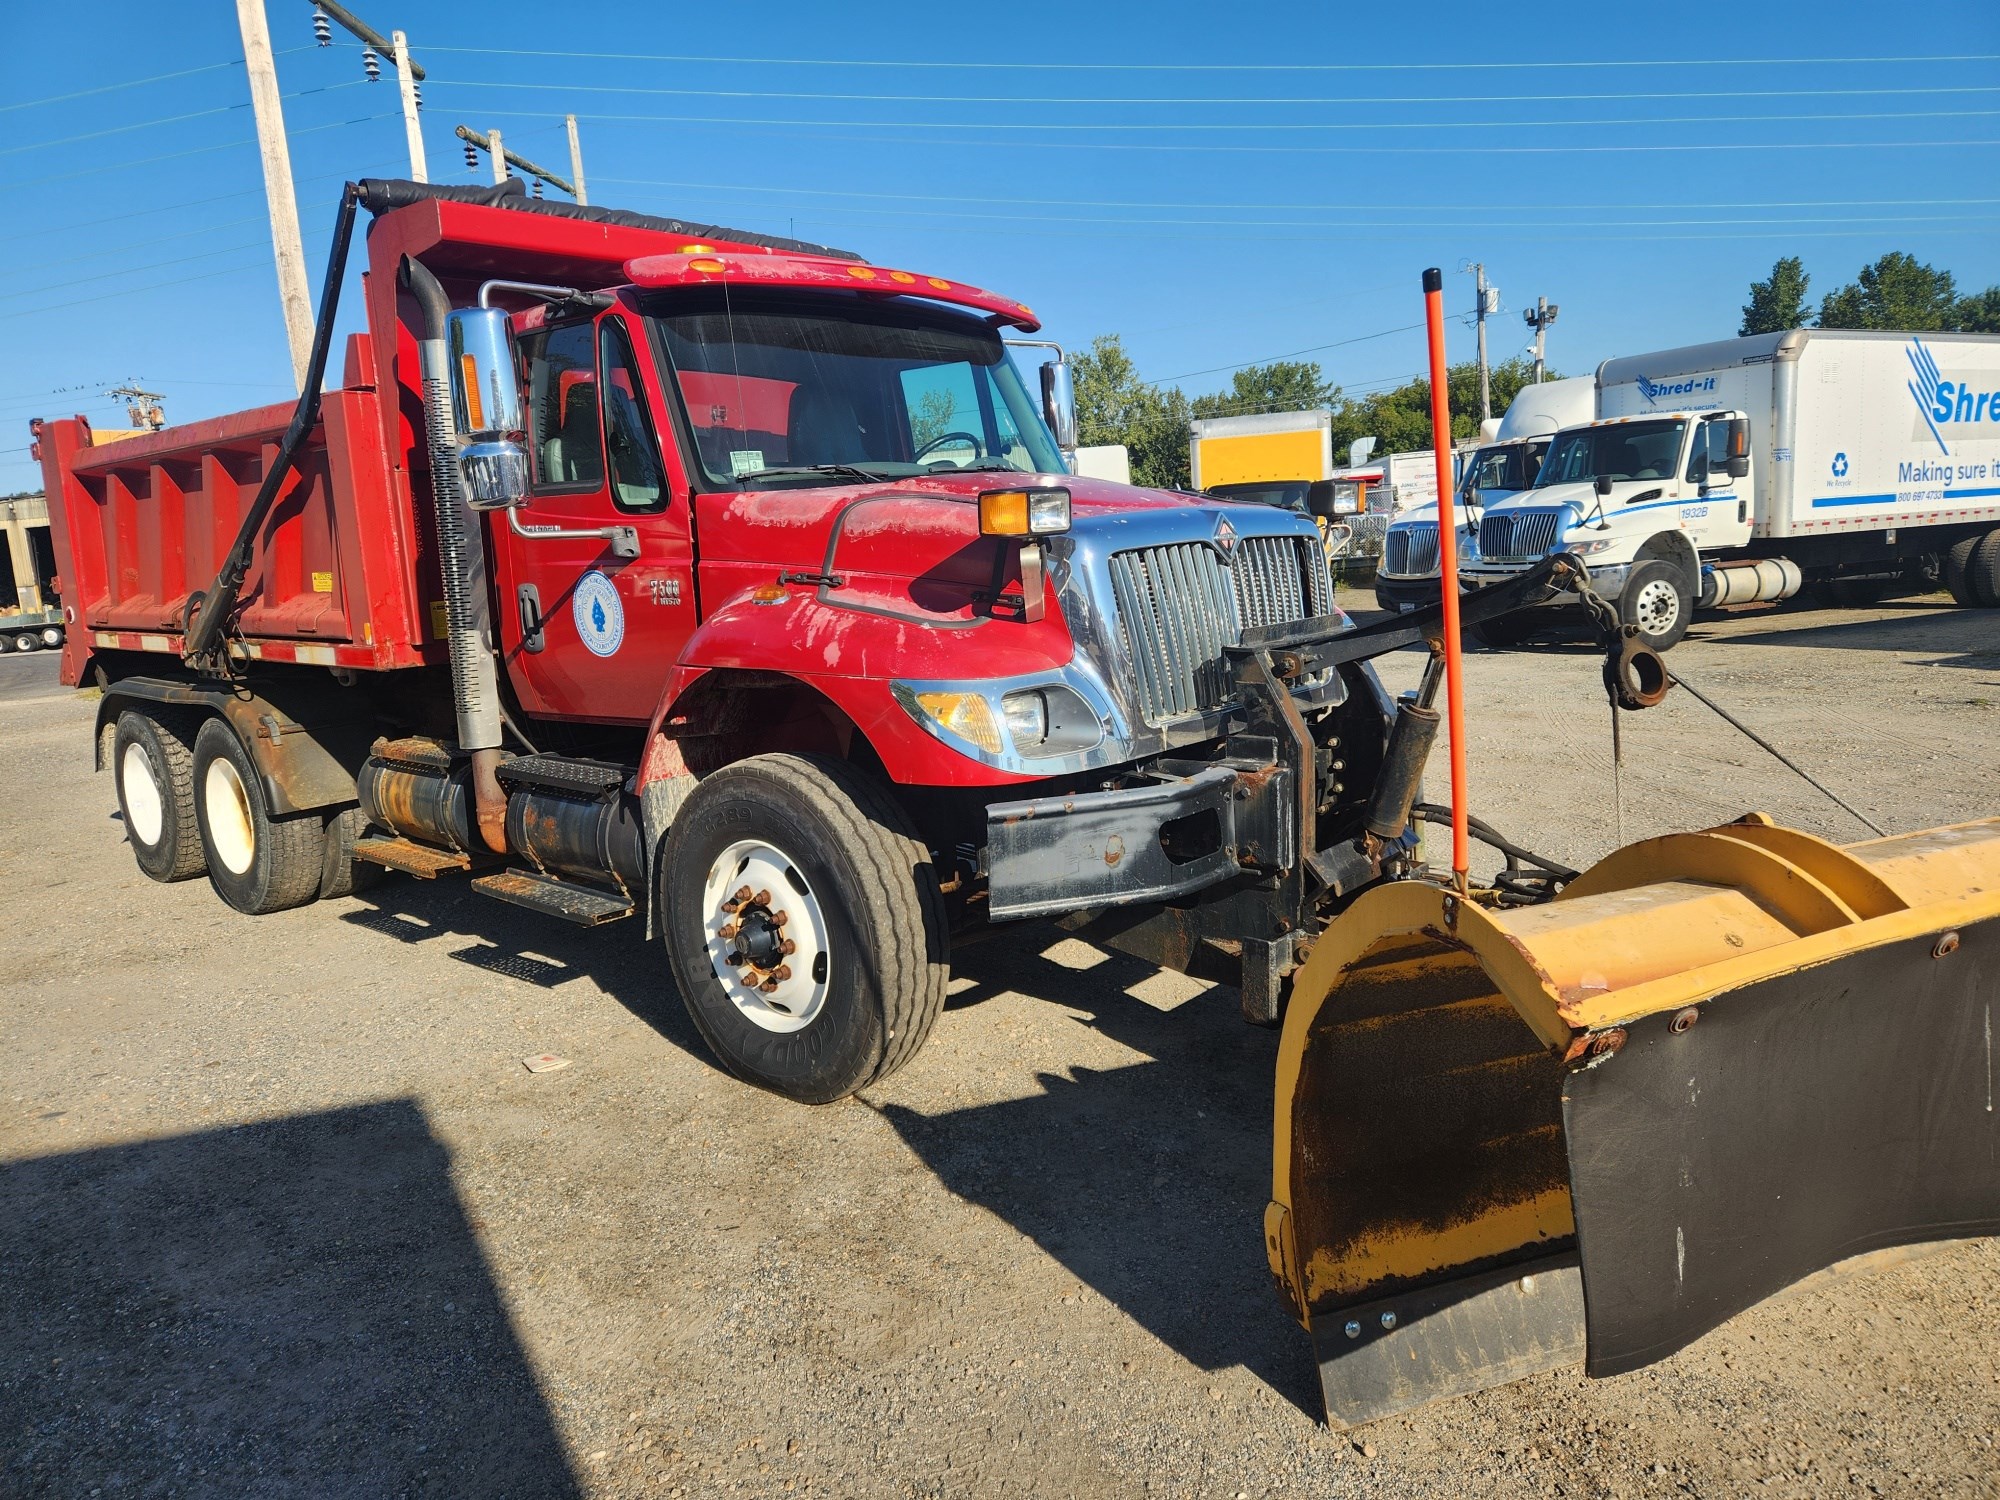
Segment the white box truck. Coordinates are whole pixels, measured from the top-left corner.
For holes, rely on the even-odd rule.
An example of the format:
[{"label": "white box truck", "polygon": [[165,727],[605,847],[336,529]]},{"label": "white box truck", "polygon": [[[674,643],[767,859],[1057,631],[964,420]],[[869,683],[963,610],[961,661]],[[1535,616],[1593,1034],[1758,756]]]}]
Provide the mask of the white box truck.
[{"label": "white box truck", "polygon": [[[1534,488],[1483,511],[1476,556],[1462,570],[1470,586],[1496,582],[1559,550],[1582,557],[1595,588],[1657,649],[1668,649],[1683,636],[1696,608],[1787,598],[1809,582],[1843,603],[1942,581],[1960,604],[2000,604],[2000,335],[1793,330],[1606,361],[1595,374],[1597,421],[1557,433]],[[1492,623],[1483,633],[1491,644],[1524,637],[1540,622],[1517,614]]]},{"label": "white box truck", "polygon": [[[1576,377],[1522,387],[1489,437],[1465,459],[1456,496],[1458,553],[1462,563],[1475,558],[1478,520],[1487,506],[1501,503],[1533,485],[1556,430],[1593,419],[1595,412],[1595,381],[1590,377]],[[1399,511],[1386,530],[1374,586],[1378,607],[1391,612],[1407,612],[1436,599],[1439,585],[1438,519],[1434,488],[1429,502]]]}]

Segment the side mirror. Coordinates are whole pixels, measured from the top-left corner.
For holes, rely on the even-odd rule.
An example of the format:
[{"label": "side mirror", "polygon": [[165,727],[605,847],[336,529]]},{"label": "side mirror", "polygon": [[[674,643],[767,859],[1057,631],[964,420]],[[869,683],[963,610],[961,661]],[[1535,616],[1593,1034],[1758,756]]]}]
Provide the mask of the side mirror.
[{"label": "side mirror", "polygon": [[461,444],[460,465],[467,503],[476,511],[522,507],[528,500],[528,464],[524,443],[526,427],[511,326],[506,312],[493,307],[452,310],[447,322],[447,346],[456,427]]},{"label": "side mirror", "polygon": [[1612,494],[1614,482],[1611,475],[1600,473],[1595,478],[1595,491],[1599,497],[1607,498]]},{"label": "side mirror", "polygon": [[1077,447],[1077,419],[1072,371],[1065,360],[1045,362],[1041,367],[1042,392],[1045,416],[1058,447],[1067,453]]},{"label": "side mirror", "polygon": [[1749,457],[1749,419],[1740,417],[1729,420],[1727,431],[1727,450],[1726,471],[1732,479],[1741,479],[1748,475],[1750,466]]}]

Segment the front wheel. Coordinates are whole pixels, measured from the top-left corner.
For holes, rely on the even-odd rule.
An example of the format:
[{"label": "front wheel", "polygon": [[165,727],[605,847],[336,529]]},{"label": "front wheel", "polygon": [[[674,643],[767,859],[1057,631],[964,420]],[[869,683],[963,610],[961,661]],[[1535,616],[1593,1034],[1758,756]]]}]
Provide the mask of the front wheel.
[{"label": "front wheel", "polygon": [[1633,565],[1619,599],[1620,623],[1636,625],[1645,644],[1664,653],[1683,638],[1691,622],[1694,602],[1689,585],[1680,568],[1664,560],[1649,560]]},{"label": "front wheel", "polygon": [[679,987],[698,1030],[733,1074],[803,1103],[831,1103],[890,1074],[916,1053],[942,1008],[948,975],[948,947],[942,905],[928,853],[883,788],[844,762],[821,756],[772,754],[728,765],[699,780],[670,825],[659,882],[662,928]]}]

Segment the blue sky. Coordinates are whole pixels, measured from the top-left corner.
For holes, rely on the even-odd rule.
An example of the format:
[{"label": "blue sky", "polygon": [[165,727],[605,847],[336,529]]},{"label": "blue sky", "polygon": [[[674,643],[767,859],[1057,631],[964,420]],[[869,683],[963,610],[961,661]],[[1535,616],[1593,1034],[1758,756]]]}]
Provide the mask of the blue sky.
[{"label": "blue sky", "polygon": [[[579,114],[592,201],[822,240],[1022,297],[1065,343],[1120,332],[1144,375],[1199,391],[1226,383],[1230,366],[1305,351],[1352,391],[1395,382],[1421,365],[1419,274],[1483,259],[1505,307],[1489,336],[1496,360],[1527,342],[1519,311],[1541,294],[1560,304],[1550,363],[1576,374],[1611,356],[1733,333],[1748,283],[1781,254],[1804,255],[1817,297],[1883,251],[1902,248],[1956,273],[1965,290],[2000,282],[2000,9],[1989,0],[1943,0],[1893,11],[1841,1],[1712,8],[1543,4],[1525,22],[1503,7],[1129,4],[656,6],[359,0],[351,7],[378,29],[403,28],[428,72],[424,117],[433,181],[470,182],[453,126],[500,127],[515,150],[560,169],[565,110]],[[103,389],[131,379],[165,393],[172,421],[289,398],[291,389],[233,3],[131,8],[41,6],[12,14],[0,83],[0,349],[0,492],[39,485],[24,449],[26,417],[82,410],[102,425],[124,425]],[[317,269],[342,178],[407,171],[393,81],[366,84],[358,45],[313,48],[308,0],[267,0],[308,248]],[[1470,308],[1471,278],[1447,274],[1449,304]],[[1451,356],[1470,357],[1470,328],[1453,325]]]}]

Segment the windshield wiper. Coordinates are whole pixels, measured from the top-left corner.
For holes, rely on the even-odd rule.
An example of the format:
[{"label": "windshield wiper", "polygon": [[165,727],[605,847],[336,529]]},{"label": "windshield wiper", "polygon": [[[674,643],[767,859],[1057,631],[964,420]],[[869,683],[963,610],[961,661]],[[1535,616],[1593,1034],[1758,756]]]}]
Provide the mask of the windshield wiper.
[{"label": "windshield wiper", "polygon": [[886,482],[887,477],[853,465],[843,464],[821,464],[816,465],[767,467],[736,476],[739,481],[752,482],[768,478],[819,476],[846,479],[864,483]]},{"label": "windshield wiper", "polygon": [[1022,470],[1010,463],[998,460],[985,460],[975,463],[928,471],[943,474],[956,473],[1001,472],[1026,474],[1033,471]]}]

